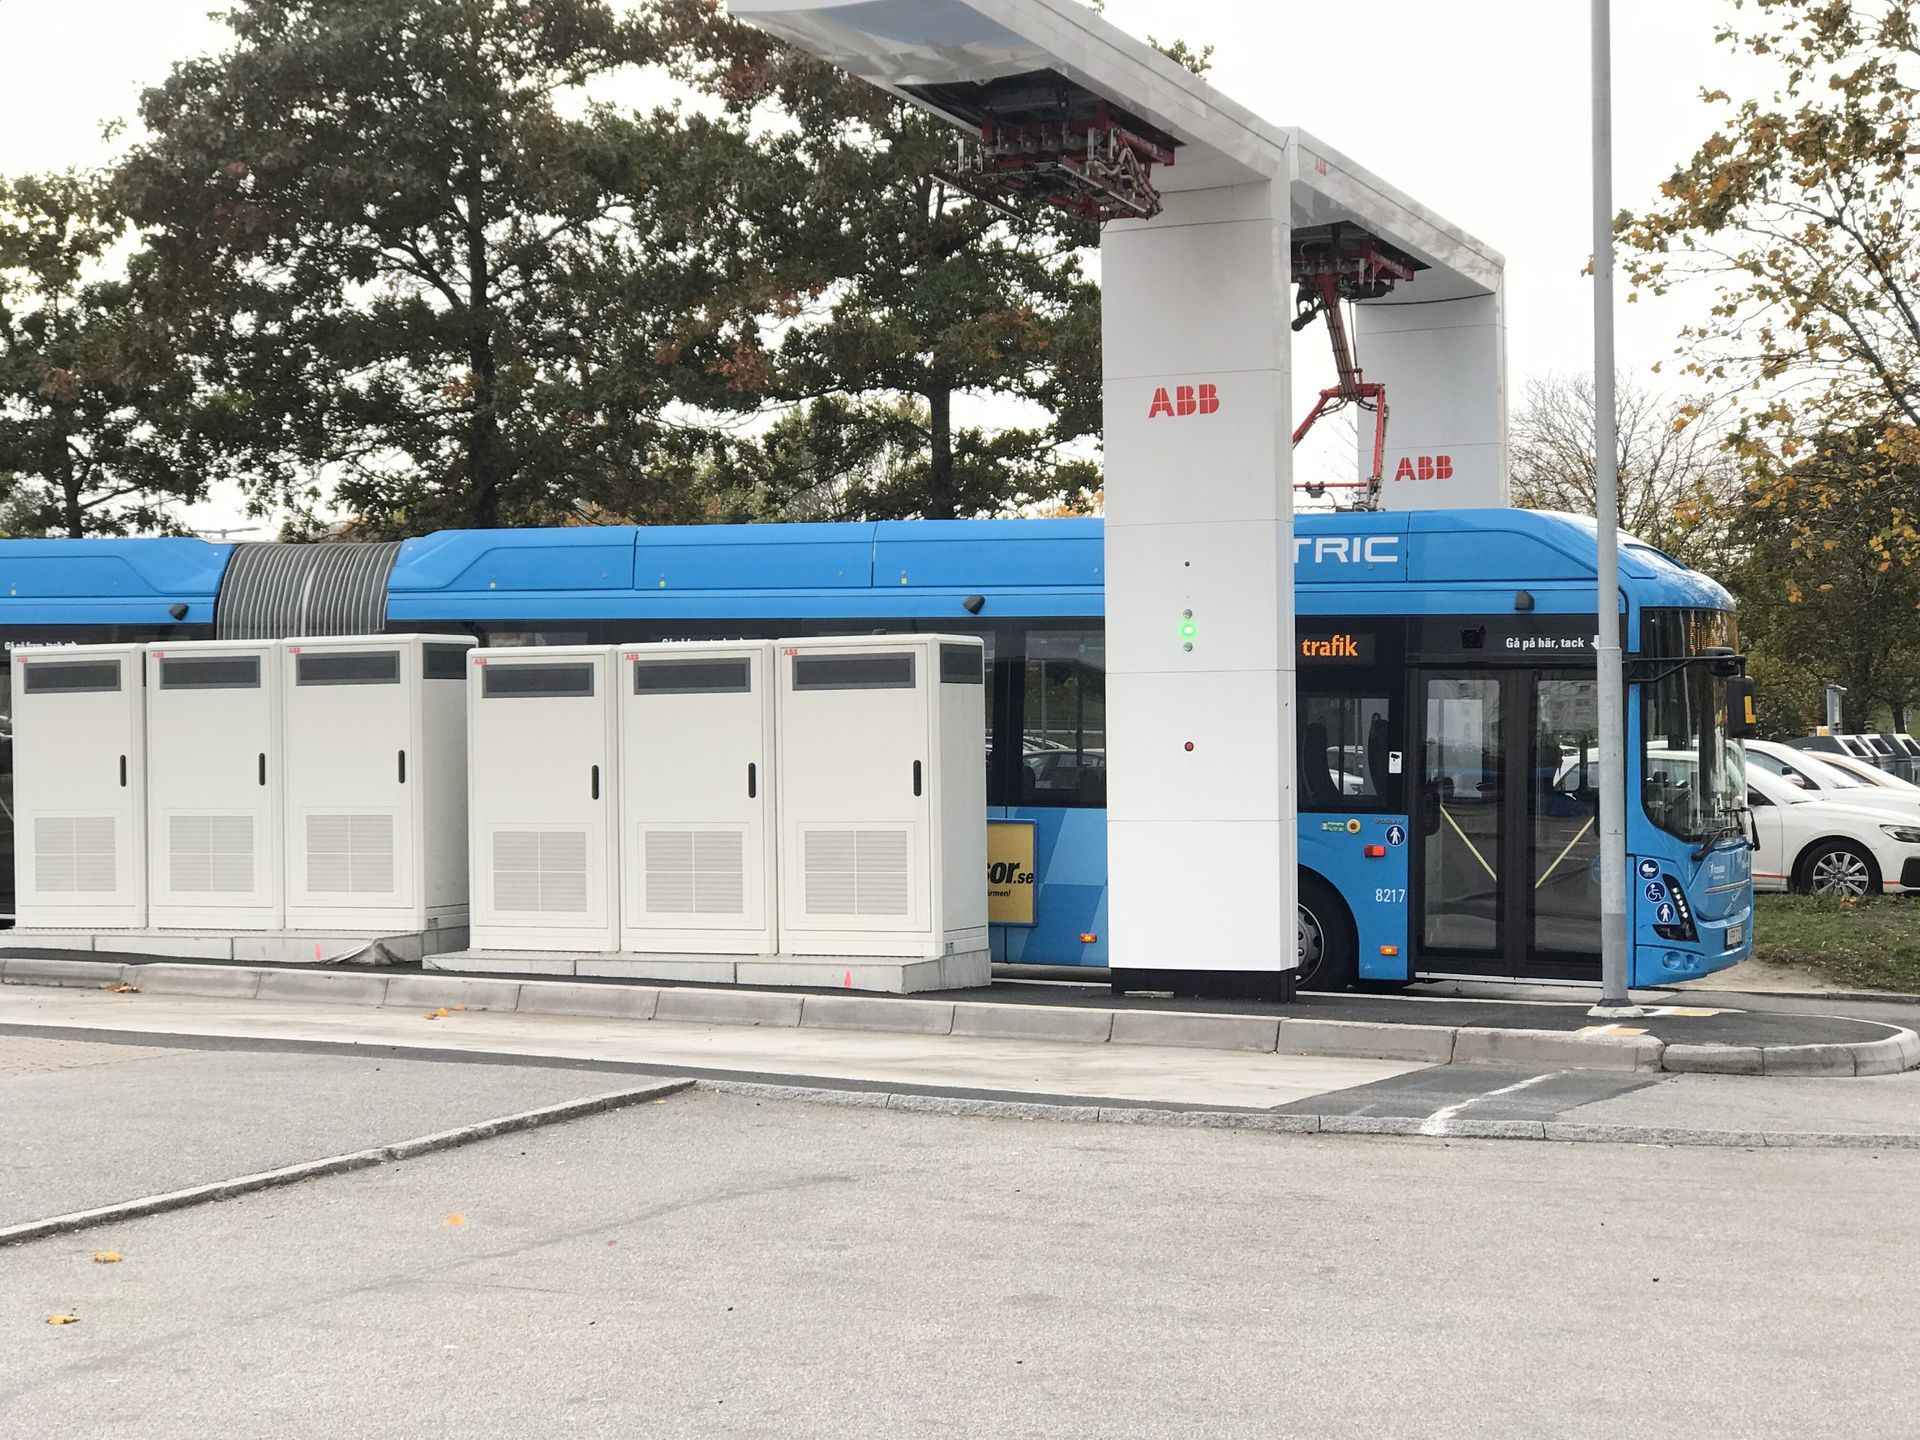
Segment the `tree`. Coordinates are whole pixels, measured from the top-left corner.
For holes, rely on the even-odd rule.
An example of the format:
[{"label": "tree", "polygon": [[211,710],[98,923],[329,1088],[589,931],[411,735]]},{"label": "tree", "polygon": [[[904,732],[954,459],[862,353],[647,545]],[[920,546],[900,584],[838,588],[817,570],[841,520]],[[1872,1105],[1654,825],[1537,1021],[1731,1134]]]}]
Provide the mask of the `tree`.
[{"label": "tree", "polygon": [[600,505],[661,519],[681,517],[690,503],[674,482],[696,469],[705,439],[662,415],[676,394],[664,350],[701,375],[719,374],[718,329],[686,323],[707,293],[740,279],[743,248],[713,201],[746,145],[746,136],[697,116],[637,115],[586,100],[586,82],[632,71],[657,55],[649,25],[596,0],[241,0],[226,17],[236,42],[225,54],[180,63],[140,106],[149,135],[120,170],[117,193],[149,241],[141,262],[188,316],[226,437],[246,457],[260,503],[322,497],[361,516],[363,534],[560,519]]},{"label": "tree", "polygon": [[[788,413],[765,434],[737,441],[721,473],[732,507],[759,514],[815,513],[947,517],[1009,510],[1096,487],[1098,466],[1086,455],[1101,426],[1098,290],[1083,272],[1083,251],[1098,238],[1092,226],[1052,211],[1010,216],[941,181],[954,151],[954,131],[913,106],[726,17],[715,0],[659,0],[655,12],[671,66],[758,143],[726,181],[730,235],[743,244],[763,291],[719,301],[730,385],[708,389],[701,400],[742,410],[769,407]],[[1027,423],[965,423],[959,413],[969,399],[984,395],[1027,411]]]},{"label": "tree", "polygon": [[112,269],[109,254],[125,229],[107,210],[94,177],[72,173],[0,181],[0,530],[13,536],[115,534],[164,527],[169,503],[203,495],[213,461],[178,422],[193,387],[190,375],[173,360],[168,334],[152,322],[144,297]]},{"label": "tree", "polygon": [[1750,650],[1769,728],[1777,733],[1804,733],[1822,718],[1822,686],[1844,684],[1848,718],[1855,727],[1878,726],[1874,716],[1920,696],[1920,567],[1886,564],[1875,544],[1891,508],[1909,503],[1920,481],[1920,467],[1891,461],[1882,453],[1880,429],[1866,426],[1815,438],[1789,471],[1791,487],[1777,488],[1737,513],[1730,537],[1737,560],[1727,577],[1740,598],[1743,644]]},{"label": "tree", "polygon": [[[1618,522],[1622,529],[1691,564],[1714,559],[1727,509],[1743,492],[1738,462],[1700,420],[1700,405],[1666,400],[1626,375],[1616,379]],[[1511,428],[1511,466],[1513,501],[1523,507],[1594,514],[1597,495],[1595,397],[1591,376],[1550,374],[1529,380]]]},{"label": "tree", "polygon": [[[1709,318],[1682,331],[1680,350],[1690,374],[1711,385],[1748,390],[1747,412],[1734,437],[1761,493],[1791,492],[1793,514],[1818,514],[1820,500],[1849,509],[1855,477],[1849,472],[1797,463],[1822,436],[1872,434],[1875,454],[1896,467],[1920,462],[1920,230],[1916,223],[1916,72],[1920,72],[1920,38],[1908,0],[1751,0],[1751,18],[1721,28],[1719,40],[1778,65],[1778,84],[1766,98],[1735,102],[1718,90],[1703,97],[1724,112],[1717,128],[1663,186],[1657,205],[1617,222],[1635,286],[1656,295],[1686,281],[1710,285],[1715,299]],[[1920,555],[1913,497],[1891,493],[1869,548],[1888,563],[1912,564]]]}]

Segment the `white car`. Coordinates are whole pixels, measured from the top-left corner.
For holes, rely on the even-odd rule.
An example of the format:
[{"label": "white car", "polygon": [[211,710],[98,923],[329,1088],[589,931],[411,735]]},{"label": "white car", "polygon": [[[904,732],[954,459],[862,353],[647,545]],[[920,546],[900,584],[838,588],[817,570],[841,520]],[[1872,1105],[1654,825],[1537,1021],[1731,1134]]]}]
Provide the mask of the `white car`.
[{"label": "white car", "polygon": [[1850,755],[1826,751],[1810,751],[1790,746],[1778,747],[1791,751],[1796,758],[1809,754],[1829,768],[1838,770],[1865,786],[1893,791],[1907,796],[1920,804],[1920,786],[1868,762]]},{"label": "white car", "polygon": [[1883,806],[1854,803],[1855,791],[1805,791],[1756,766],[1749,766],[1746,779],[1756,845],[1751,864],[1755,890],[1786,890],[1843,896],[1920,891],[1920,811],[1904,816]]},{"label": "white car", "polygon": [[[1848,804],[1883,810],[1895,815],[1920,821],[1920,789],[1883,787],[1860,778],[1825,755],[1815,754],[1776,742],[1752,740],[1745,743],[1747,773],[1762,772],[1776,776],[1807,797],[1836,800]],[[1857,762],[1865,769],[1868,762]]]}]

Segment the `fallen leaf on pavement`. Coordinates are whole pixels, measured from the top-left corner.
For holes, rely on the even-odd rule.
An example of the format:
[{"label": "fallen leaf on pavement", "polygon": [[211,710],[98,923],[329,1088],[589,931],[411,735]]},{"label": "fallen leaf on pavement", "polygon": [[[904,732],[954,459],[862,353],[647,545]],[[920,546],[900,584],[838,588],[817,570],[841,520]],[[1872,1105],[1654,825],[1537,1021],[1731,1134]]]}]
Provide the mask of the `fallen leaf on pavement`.
[{"label": "fallen leaf on pavement", "polygon": [[78,1323],[80,1317],[73,1314],[57,1314],[48,1316],[45,1323],[52,1325],[64,1325]]},{"label": "fallen leaf on pavement", "polygon": [[122,982],[104,988],[110,993],[135,993],[137,989],[133,984]]},{"label": "fallen leaf on pavement", "polygon": [[455,1011],[464,1011],[468,1008],[463,1004],[457,1004],[449,1008]]},{"label": "fallen leaf on pavement", "polygon": [[466,1222],[465,1216],[459,1213],[455,1213],[448,1216],[444,1223],[448,1226],[463,1226]]},{"label": "fallen leaf on pavement", "polygon": [[93,1262],[103,1264],[121,1263],[124,1257],[117,1251],[93,1251]]}]

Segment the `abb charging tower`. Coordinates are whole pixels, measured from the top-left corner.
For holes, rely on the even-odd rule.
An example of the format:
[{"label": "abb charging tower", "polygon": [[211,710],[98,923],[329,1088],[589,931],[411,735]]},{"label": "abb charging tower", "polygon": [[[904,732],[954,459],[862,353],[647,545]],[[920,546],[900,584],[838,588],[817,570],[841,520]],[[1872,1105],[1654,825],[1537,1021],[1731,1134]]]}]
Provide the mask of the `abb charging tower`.
[{"label": "abb charging tower", "polygon": [[996,204],[1051,204],[1102,223],[1111,963],[1116,985],[1289,995],[1296,944],[1293,541],[1294,332],[1302,333],[1301,376],[1322,393],[1300,422],[1346,404],[1365,411],[1348,502],[1399,510],[1503,504],[1507,501],[1501,258],[1313,136],[1266,122],[1075,0],[728,0],[732,14],[947,119],[966,137],[945,182]]}]

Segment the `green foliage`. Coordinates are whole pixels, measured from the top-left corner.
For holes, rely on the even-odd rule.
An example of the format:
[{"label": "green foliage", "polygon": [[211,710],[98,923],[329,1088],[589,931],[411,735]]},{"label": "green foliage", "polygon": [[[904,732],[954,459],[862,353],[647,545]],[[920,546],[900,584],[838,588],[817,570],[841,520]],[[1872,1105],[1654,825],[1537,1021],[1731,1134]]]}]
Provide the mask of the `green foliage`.
[{"label": "green foliage", "polygon": [[150,311],[150,298],[110,272],[109,255],[125,228],[106,208],[94,177],[67,173],[0,181],[0,533],[17,536],[110,534],[163,528],[169,503],[199,497],[212,473],[213,461],[182,423],[185,404],[193,389],[191,375],[176,361],[169,329]]},{"label": "green foliage", "polygon": [[738,273],[729,225],[713,201],[744,148],[742,136],[694,116],[629,114],[583,100],[586,81],[632,71],[657,54],[645,24],[592,0],[243,0],[227,17],[236,42],[226,53],[182,63],[141,104],[149,134],[119,174],[119,197],[150,238],[140,264],[190,318],[227,439],[243,453],[264,499],[318,499],[322,476],[334,480],[333,502],[362,516],[370,533],[562,519],[610,501],[654,519],[684,514],[672,478],[695,463],[702,444],[661,417],[675,393],[663,349],[695,363],[715,363],[685,319],[703,295]]},{"label": "green foliage", "polygon": [[[755,323],[731,323],[724,388],[706,387],[700,401],[746,409],[794,407],[765,435],[737,441],[719,473],[732,486],[726,504],[756,514],[807,513],[832,490],[825,513],[946,517],[1003,511],[1063,497],[1096,483],[1096,469],[1084,457],[1101,426],[1098,290],[1083,272],[1083,249],[1098,238],[1091,226],[1049,210],[1013,218],[942,183],[936,173],[953,161],[953,130],[908,104],[728,19],[712,0],[660,0],[654,10],[668,63],[756,142],[723,184],[749,290],[717,298],[714,306]],[[963,423],[955,408],[982,394],[1024,404],[1030,423],[991,427]],[[854,466],[835,482],[821,462]]]},{"label": "green foliage", "polygon": [[[1709,284],[1716,299],[1708,319],[1681,332],[1686,370],[1706,383],[1749,390],[1749,411],[1735,438],[1763,486],[1777,479],[1819,433],[1871,427],[1879,451],[1894,463],[1920,462],[1920,229],[1915,223],[1920,34],[1906,0],[1735,0],[1751,17],[1719,31],[1721,41],[1778,65],[1776,87],[1768,97],[1735,102],[1717,90],[1702,97],[1723,113],[1716,130],[1661,188],[1661,202],[1641,215],[1621,215],[1617,231],[1634,255],[1628,266],[1636,286],[1657,295],[1686,280]],[[1894,547],[1902,564],[1920,557],[1912,543],[1902,538]]]},{"label": "green foliage", "polygon": [[1814,437],[1800,459],[1752,495],[1733,521],[1729,539],[1736,559],[1726,577],[1741,599],[1742,634],[1762,689],[1764,722],[1771,734],[1802,735],[1823,720],[1822,686],[1844,684],[1849,725],[1875,728],[1890,707],[1920,695],[1920,567],[1896,563],[1886,549],[1887,518],[1912,504],[1920,479],[1920,466],[1896,464],[1882,453],[1876,428],[1862,427],[1850,432]]}]

